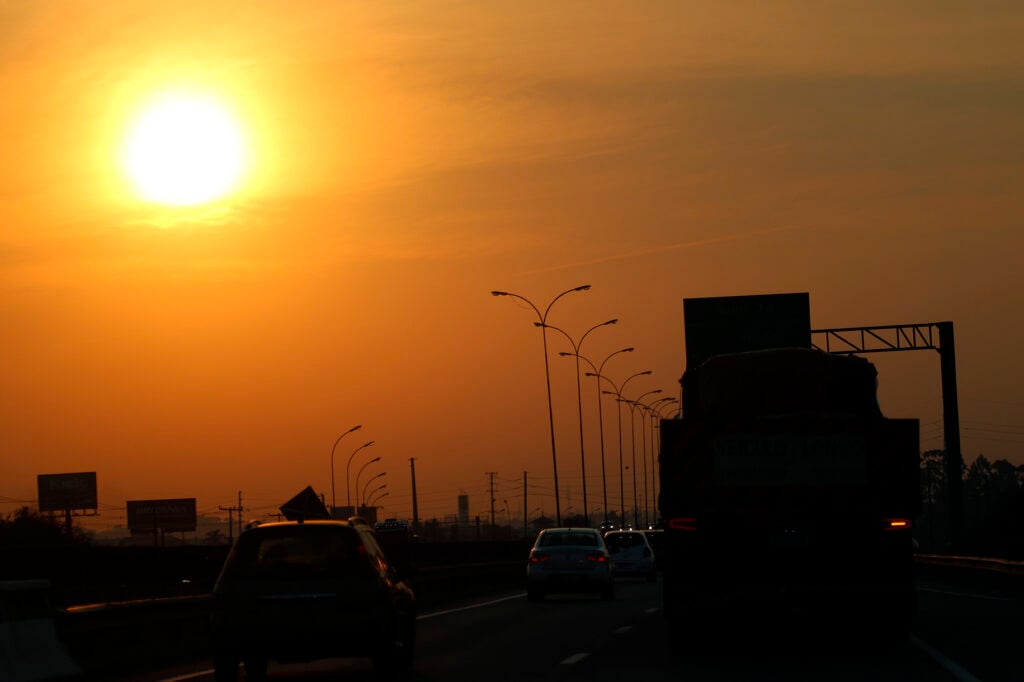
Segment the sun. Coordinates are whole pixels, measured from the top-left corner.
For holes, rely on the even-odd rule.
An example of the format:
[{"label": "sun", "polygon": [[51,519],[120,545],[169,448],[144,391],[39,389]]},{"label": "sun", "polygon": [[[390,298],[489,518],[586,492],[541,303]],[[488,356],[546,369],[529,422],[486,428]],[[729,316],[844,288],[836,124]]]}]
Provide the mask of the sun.
[{"label": "sun", "polygon": [[122,162],[125,174],[139,196],[148,201],[171,206],[188,206],[206,203],[225,196],[238,188],[244,176],[248,160],[247,145],[242,126],[233,116],[228,108],[211,96],[192,93],[165,93],[155,98],[142,108],[127,132],[122,149]]}]

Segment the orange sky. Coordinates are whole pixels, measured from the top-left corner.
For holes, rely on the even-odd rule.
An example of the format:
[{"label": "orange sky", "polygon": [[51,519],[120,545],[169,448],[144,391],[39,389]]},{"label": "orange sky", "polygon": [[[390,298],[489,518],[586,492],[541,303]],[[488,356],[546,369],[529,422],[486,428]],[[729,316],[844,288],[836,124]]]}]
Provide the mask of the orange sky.
[{"label": "orange sky", "polygon": [[[360,442],[377,441],[354,462],[382,456],[363,476],[386,470],[385,515],[411,516],[408,458],[416,457],[421,516],[454,514],[457,493],[470,493],[472,514],[488,510],[485,472],[498,471],[498,503],[519,506],[521,472],[530,471],[530,506],[553,512],[551,460],[540,338],[530,311],[488,292],[512,290],[543,306],[559,291],[587,282],[593,289],[561,299],[548,320],[576,335],[613,316],[621,322],[589,336],[582,350],[597,361],[623,345],[637,348],[606,366],[618,380],[646,368],[654,372],[630,388],[675,393],[683,367],[682,298],[809,290],[814,327],[955,321],[964,453],[1024,462],[1024,324],[1021,320],[1024,122],[1024,8],[1013,2],[554,3],[215,3],[59,2],[0,2],[0,200],[0,514],[33,497],[38,473],[97,471],[101,511],[90,527],[124,522],[124,500],[196,496],[200,513],[233,503],[241,489],[248,517],[260,518],[307,484],[330,496],[329,450],[336,437],[355,423],[364,428],[341,442],[336,461],[340,499],[347,456]],[[255,164],[243,191],[208,207],[171,210],[135,200],[116,168],[117,145],[140,98],[178,83],[210,89],[233,105],[251,137]],[[882,405],[889,416],[921,418],[924,447],[941,447],[938,356],[923,352],[879,357]],[[582,507],[574,367],[553,335],[551,358],[562,509]],[[600,469],[594,386],[586,382],[584,400],[589,506],[600,506]],[[608,441],[616,438],[612,403],[605,404]]]}]

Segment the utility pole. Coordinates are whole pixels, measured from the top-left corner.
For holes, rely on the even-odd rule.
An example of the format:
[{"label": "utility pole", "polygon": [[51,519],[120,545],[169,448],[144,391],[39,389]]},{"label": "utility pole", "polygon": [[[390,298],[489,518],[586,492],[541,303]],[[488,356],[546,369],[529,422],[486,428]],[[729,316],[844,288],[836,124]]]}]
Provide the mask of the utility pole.
[{"label": "utility pole", "polygon": [[418,533],[419,529],[418,500],[415,473],[415,457],[409,457],[411,472],[413,514],[412,527],[413,532]]},{"label": "utility pole", "polygon": [[523,470],[523,516],[524,538],[529,537],[528,524],[528,513],[527,490],[527,471]]},{"label": "utility pole", "polygon": [[497,472],[485,472],[489,476],[490,484],[489,483],[490,491],[490,523],[492,531],[492,539],[496,539],[495,516],[495,508],[494,485],[494,477]]},{"label": "utility pole", "polygon": [[241,535],[242,529],[242,495],[241,491],[238,491],[238,501],[237,506],[224,507],[220,506],[217,508],[222,511],[228,511],[229,515],[229,544],[233,544],[234,528],[234,512],[238,511],[238,529],[239,535]]}]

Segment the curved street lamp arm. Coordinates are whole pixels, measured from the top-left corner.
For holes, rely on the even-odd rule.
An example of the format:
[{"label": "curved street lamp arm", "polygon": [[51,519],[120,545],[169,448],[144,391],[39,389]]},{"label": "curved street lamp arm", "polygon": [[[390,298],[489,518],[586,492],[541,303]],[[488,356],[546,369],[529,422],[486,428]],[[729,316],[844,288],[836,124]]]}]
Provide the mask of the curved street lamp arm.
[{"label": "curved street lamp arm", "polygon": [[351,507],[350,470],[351,464],[353,459],[358,452],[367,447],[374,445],[375,441],[371,440],[355,449],[350,456],[347,462],[346,469],[346,493],[347,497],[346,504]]},{"label": "curved street lamp arm", "polygon": [[384,492],[377,496],[370,502],[364,504],[364,507],[376,506],[376,503],[381,499],[389,495],[389,492]]},{"label": "curved street lamp arm", "polygon": [[592,285],[584,284],[564,291],[554,298],[547,307],[544,314],[541,318],[541,322],[545,324],[547,316],[555,302],[567,294],[580,291],[586,291],[590,289]]},{"label": "curved street lamp arm", "polygon": [[620,393],[625,391],[626,386],[628,382],[637,377],[642,376],[651,375],[653,371],[649,370],[638,372],[632,375],[625,380],[623,382],[620,388]]},{"label": "curved street lamp arm", "polygon": [[[365,507],[366,494],[370,484],[376,479],[386,475],[387,471],[383,471],[371,477],[366,483],[363,488],[363,494],[361,497],[364,502]],[[357,508],[358,506],[358,498],[357,500]]]},{"label": "curved street lamp arm", "polygon": [[332,446],[330,453],[331,477],[332,505],[332,516],[333,514],[333,509],[336,505],[335,481],[334,466],[334,457],[336,447],[345,436],[361,428],[361,424],[358,424],[347,430],[338,437]]},{"label": "curved street lamp arm", "polygon": [[596,371],[598,375],[602,374],[604,365],[614,356],[622,353],[633,352],[635,348],[631,347],[626,347],[613,352],[607,356],[603,360]]},{"label": "curved street lamp arm", "polygon": [[539,320],[543,319],[539,309],[528,299],[523,296],[514,293],[495,290],[490,292],[494,296],[509,296],[521,300],[530,306],[536,314]]}]

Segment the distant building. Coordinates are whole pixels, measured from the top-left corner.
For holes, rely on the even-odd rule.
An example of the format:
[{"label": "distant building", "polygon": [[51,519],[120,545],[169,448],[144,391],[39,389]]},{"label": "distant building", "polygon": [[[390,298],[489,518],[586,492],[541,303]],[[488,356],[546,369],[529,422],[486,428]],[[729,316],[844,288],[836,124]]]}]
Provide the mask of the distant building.
[{"label": "distant building", "polygon": [[458,496],[458,517],[459,523],[464,525],[469,524],[469,496],[463,493]]}]

